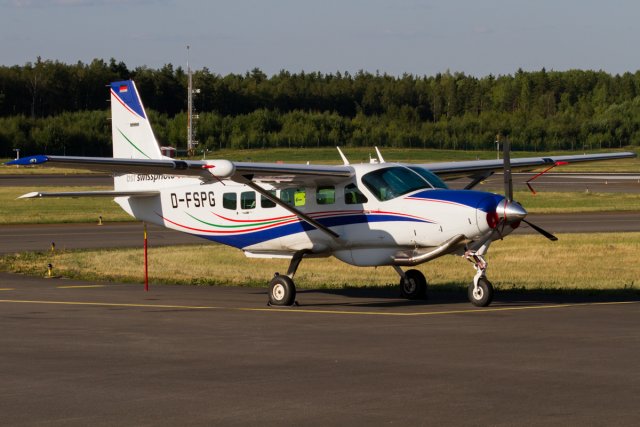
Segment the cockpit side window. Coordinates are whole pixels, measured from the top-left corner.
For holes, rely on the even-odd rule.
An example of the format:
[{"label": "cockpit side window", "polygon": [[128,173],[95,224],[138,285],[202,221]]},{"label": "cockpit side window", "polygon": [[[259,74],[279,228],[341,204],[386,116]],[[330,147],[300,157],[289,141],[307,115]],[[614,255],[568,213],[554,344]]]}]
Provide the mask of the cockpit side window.
[{"label": "cockpit side window", "polygon": [[426,188],[430,189],[433,188],[426,179],[419,174],[405,167],[396,166],[377,170],[364,175],[361,180],[367,188],[381,201],[389,200],[419,189]]},{"label": "cockpit side window", "polygon": [[344,198],[346,204],[359,204],[366,203],[369,201],[364,194],[357,188],[355,184],[347,184],[344,189]]}]

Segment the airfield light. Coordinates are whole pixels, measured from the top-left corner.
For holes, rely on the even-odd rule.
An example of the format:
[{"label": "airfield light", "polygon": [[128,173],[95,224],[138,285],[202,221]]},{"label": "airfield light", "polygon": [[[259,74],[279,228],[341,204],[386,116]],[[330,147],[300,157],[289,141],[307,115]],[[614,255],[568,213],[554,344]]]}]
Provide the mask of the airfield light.
[{"label": "airfield light", "polygon": [[144,288],[145,292],[148,292],[149,288],[148,283],[148,245],[147,226],[145,222],[144,224],[144,284]]}]

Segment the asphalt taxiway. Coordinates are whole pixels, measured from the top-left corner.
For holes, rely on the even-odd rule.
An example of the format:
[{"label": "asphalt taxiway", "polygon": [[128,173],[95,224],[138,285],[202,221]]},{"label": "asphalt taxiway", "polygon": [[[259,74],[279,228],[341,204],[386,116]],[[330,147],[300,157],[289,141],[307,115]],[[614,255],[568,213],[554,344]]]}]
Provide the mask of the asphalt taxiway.
[{"label": "asphalt taxiway", "polygon": [[[432,293],[426,303],[398,299],[394,290],[299,291],[299,307],[280,309],[266,306],[266,289],[250,288],[153,286],[145,293],[141,285],[36,278],[0,272],[0,425],[331,425],[360,424],[444,425],[636,425],[640,416],[638,396],[640,392],[640,301],[598,295],[578,296],[498,294],[492,307],[478,309],[471,306],[463,293]],[[60,249],[142,246],[142,225],[136,222],[107,224],[0,226],[0,252],[48,249],[53,241]],[[555,233],[582,231],[640,231],[638,212],[570,215],[531,215],[531,221]],[[150,245],[202,243],[206,241],[166,229],[149,226]]]},{"label": "asphalt taxiway", "polygon": [[0,273],[0,370],[3,376],[0,391],[0,425],[379,425],[636,425],[639,418],[640,355],[640,302],[593,297],[513,296],[501,295],[489,309],[472,308],[462,295],[435,294],[428,302],[406,302],[387,291],[301,291],[299,308],[274,309],[265,306],[265,289],[153,286],[146,294],[139,285],[32,278]]}]

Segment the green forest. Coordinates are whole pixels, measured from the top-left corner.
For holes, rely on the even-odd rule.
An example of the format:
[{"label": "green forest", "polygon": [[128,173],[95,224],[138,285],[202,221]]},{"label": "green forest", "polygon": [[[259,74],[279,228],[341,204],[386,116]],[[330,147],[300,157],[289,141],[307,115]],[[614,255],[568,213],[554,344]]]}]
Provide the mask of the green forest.
[{"label": "green forest", "polygon": [[[476,77],[460,73],[443,73],[432,76],[403,75],[398,76],[362,71],[355,73],[281,72],[270,77],[257,68],[242,74],[221,75],[204,68],[194,71],[194,106],[198,116],[196,131],[199,150],[284,147],[367,146],[471,150],[494,149],[497,134],[508,137],[514,150],[528,151],[609,149],[640,145],[640,71],[615,76],[602,71],[517,71],[512,75]],[[168,64],[159,69],[144,67],[130,69],[122,61],[96,59],[89,63],[68,64],[39,59],[23,66],[0,67],[0,157],[10,158],[18,147],[22,154],[111,155],[108,93],[109,82],[131,78],[135,80],[160,144],[184,149],[186,145],[187,76],[184,69]]]}]

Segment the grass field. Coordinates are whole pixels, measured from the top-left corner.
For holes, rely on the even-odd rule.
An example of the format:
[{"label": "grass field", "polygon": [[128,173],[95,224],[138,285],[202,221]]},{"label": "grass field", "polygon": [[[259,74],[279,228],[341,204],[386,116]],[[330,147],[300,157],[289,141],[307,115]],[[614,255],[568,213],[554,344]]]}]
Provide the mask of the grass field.
[{"label": "grass field", "polygon": [[[577,289],[638,291],[640,283],[640,263],[636,262],[640,246],[640,233],[611,234],[573,234],[559,235],[560,241],[552,243],[538,236],[513,236],[493,244],[487,258],[490,265],[488,276],[497,289],[508,290],[518,289],[569,292]],[[149,248],[150,278],[152,282],[170,284],[265,286],[274,273],[287,271],[288,260],[266,260],[245,258],[241,251],[221,245],[204,245]],[[141,283],[143,279],[143,250],[135,249],[30,253],[0,257],[0,270],[44,276],[48,262],[54,264],[55,274],[77,279],[121,281]],[[297,286],[311,288],[333,288],[396,285],[399,279],[391,267],[367,268],[352,267],[332,258],[304,260],[296,277]],[[475,273],[471,264],[460,257],[446,256],[418,267],[425,273],[431,286],[442,289],[466,287]]]}]

